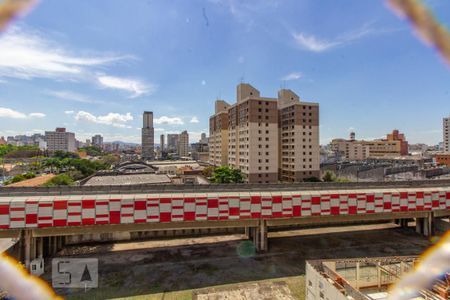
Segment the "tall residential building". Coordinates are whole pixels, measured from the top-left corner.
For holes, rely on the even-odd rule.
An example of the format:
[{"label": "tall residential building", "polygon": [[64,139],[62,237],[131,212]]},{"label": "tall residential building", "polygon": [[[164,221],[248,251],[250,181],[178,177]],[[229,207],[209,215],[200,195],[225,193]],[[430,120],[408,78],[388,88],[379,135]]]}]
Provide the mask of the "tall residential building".
[{"label": "tall residential building", "polygon": [[234,168],[240,169],[246,181],[252,183],[271,183],[280,181],[301,181],[310,177],[319,177],[320,168],[319,163],[320,158],[319,135],[319,107],[317,103],[304,102],[291,90],[284,89],[279,91],[278,98],[261,97],[259,91],[250,85],[242,83],[237,86],[237,102],[231,105],[222,100],[216,101],[215,115],[210,118],[210,136],[209,141],[210,163],[214,165],[228,165]]},{"label": "tall residential building", "polygon": [[228,131],[228,110],[230,106],[228,103],[223,100],[216,100],[215,105],[215,114],[210,117],[209,122],[209,161],[211,165],[217,166],[228,165],[228,142],[229,138]]},{"label": "tall residential building", "polygon": [[208,139],[206,135],[206,133],[201,133],[201,137],[199,142],[202,143],[208,143]]},{"label": "tall residential building", "polygon": [[282,181],[293,182],[303,181],[304,179],[313,177],[320,178],[320,154],[319,131],[319,104],[315,103],[300,101],[300,98],[292,90],[283,89],[278,92],[278,102],[280,131],[280,147],[279,152],[280,177]]},{"label": "tall residential building", "polygon": [[448,117],[443,119],[443,135],[444,151],[449,152],[450,152],[450,116]]},{"label": "tall residential building", "polygon": [[387,135],[386,139],[382,139],[370,141],[360,140],[356,140],[354,133],[352,133],[349,140],[343,139],[335,139],[331,141],[331,148],[337,155],[346,160],[363,160],[372,157],[391,157],[408,155],[408,143],[404,135],[397,130],[393,130],[393,132]]},{"label": "tall residential building", "polygon": [[47,144],[47,148],[49,152],[61,151],[70,152],[76,152],[76,147],[75,134],[70,132],[66,132],[66,128],[56,128],[56,131],[45,131],[45,137]]},{"label": "tall residential building", "polygon": [[153,112],[145,111],[143,115],[142,141],[142,151],[141,156],[143,160],[153,160],[154,158],[154,139],[153,116]]},{"label": "tall residential building", "polygon": [[103,137],[100,135],[98,134],[92,137],[92,146],[97,146],[95,147],[103,148]]},{"label": "tall residential building", "polygon": [[182,157],[188,156],[189,152],[189,135],[187,131],[183,131],[179,136],[178,147],[178,154],[181,158]]},{"label": "tall residential building", "polygon": [[165,147],[165,138],[164,134],[161,134],[160,137],[160,151],[163,152]]},{"label": "tall residential building", "polygon": [[173,153],[178,152],[178,147],[179,135],[177,134],[167,134],[167,150],[169,153]]}]

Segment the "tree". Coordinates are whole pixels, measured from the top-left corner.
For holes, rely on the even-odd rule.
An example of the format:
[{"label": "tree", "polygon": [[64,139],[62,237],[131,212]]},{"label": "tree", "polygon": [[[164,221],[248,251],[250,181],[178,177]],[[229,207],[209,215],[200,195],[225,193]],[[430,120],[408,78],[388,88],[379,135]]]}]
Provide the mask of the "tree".
[{"label": "tree", "polygon": [[102,154],[102,149],[98,147],[94,146],[88,146],[86,147],[78,149],[81,151],[85,151],[87,155],[92,156],[101,156]]},{"label": "tree", "polygon": [[59,174],[48,181],[41,186],[43,186],[47,187],[58,186],[69,186],[74,185],[74,181],[71,177],[66,174]]},{"label": "tree", "polygon": [[209,166],[205,167],[202,171],[202,175],[206,177],[207,178],[208,178],[212,177],[213,171],[214,173],[214,167],[212,166]]},{"label": "tree", "polygon": [[119,162],[120,158],[117,157],[117,156],[110,154],[108,154],[104,156],[100,159],[100,162],[108,166],[111,166]]},{"label": "tree", "polygon": [[335,176],[334,172],[327,170],[324,175],[322,179],[325,182],[332,182],[336,181],[336,174]]},{"label": "tree", "polygon": [[211,181],[214,183],[242,183],[243,181],[243,177],[240,170],[236,169],[233,169],[227,166],[220,166],[222,167],[218,167],[213,171]]}]

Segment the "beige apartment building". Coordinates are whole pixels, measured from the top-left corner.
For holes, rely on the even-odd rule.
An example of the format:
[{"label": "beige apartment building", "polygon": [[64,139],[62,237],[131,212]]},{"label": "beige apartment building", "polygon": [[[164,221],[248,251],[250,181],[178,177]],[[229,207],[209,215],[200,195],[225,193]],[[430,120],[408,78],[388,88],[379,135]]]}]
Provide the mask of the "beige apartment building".
[{"label": "beige apartment building", "polygon": [[319,177],[320,170],[319,161],[320,152],[319,145],[319,107],[317,103],[301,102],[298,96],[290,90],[280,90],[277,98],[261,97],[260,92],[249,84],[242,83],[237,86],[237,102],[231,105],[222,100],[216,101],[216,113],[210,119],[210,138],[209,143],[210,163],[216,166],[225,165],[241,170],[246,181],[252,183],[272,183],[280,181],[301,181],[309,177]]},{"label": "beige apartment building", "polygon": [[179,136],[178,149],[178,155],[181,157],[187,157],[189,154],[189,135],[187,131],[182,131]]},{"label": "beige apartment building", "polygon": [[443,137],[444,149],[442,149],[446,152],[450,152],[450,117],[446,117],[448,118],[443,118]]},{"label": "beige apartment building", "polygon": [[216,100],[215,107],[215,114],[209,118],[209,123],[210,121],[209,128],[210,129],[209,136],[209,161],[211,165],[217,166],[228,165],[228,142],[229,138],[228,133],[228,109],[230,106],[228,103],[222,100]]}]

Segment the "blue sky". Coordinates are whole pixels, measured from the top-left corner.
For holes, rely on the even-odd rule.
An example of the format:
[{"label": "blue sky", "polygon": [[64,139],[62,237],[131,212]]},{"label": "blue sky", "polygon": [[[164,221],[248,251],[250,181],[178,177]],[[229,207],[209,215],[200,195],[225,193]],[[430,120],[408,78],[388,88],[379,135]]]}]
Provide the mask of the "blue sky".
[{"label": "blue sky", "polygon": [[[145,110],[153,111],[155,118],[155,141],[163,133],[179,132],[186,129],[191,133],[191,142],[197,141],[201,132],[208,132],[208,118],[213,112],[215,98],[235,102],[235,86],[242,80],[257,87],[263,96],[274,97],[281,86],[294,90],[304,101],[320,102],[321,143],[326,143],[336,137],[347,137],[350,130],[355,130],[358,138],[378,138],[397,127],[412,142],[439,143],[442,138],[442,118],[450,114],[450,71],[433,49],[423,44],[412,31],[407,21],[400,19],[387,8],[383,1],[267,0],[263,1],[251,0],[149,0],[145,1],[103,0],[96,1],[42,0],[28,15],[15,21],[6,32],[0,33],[0,135],[40,132],[63,126],[76,133],[78,139],[83,140],[97,133],[103,134],[107,141],[119,140],[140,143],[141,114]],[[450,25],[450,1],[428,0],[427,4],[444,25]]]}]

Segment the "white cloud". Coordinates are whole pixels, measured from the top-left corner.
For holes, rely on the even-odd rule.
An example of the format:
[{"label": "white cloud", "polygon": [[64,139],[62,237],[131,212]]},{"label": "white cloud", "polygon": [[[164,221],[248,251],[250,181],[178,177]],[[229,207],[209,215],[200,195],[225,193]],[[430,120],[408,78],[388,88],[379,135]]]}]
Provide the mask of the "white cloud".
[{"label": "white cloud", "polygon": [[184,124],[183,120],[181,118],[177,117],[172,117],[162,116],[159,118],[154,119],[154,123],[157,124],[178,125],[180,125]]},{"label": "white cloud", "polygon": [[63,112],[68,115],[74,114],[74,111],[70,110],[67,110]]},{"label": "white cloud", "polygon": [[31,112],[28,116],[32,118],[44,118],[46,115],[47,114],[36,112],[32,113]]},{"label": "white cloud", "polygon": [[163,132],[166,130],[163,128],[154,128],[154,131],[157,132]]},{"label": "white cloud", "polygon": [[115,77],[113,76],[99,75],[97,79],[100,84],[104,87],[122,90],[127,91],[132,93],[130,98],[134,98],[146,94],[153,94],[157,89],[156,85],[152,84],[145,83],[139,80],[127,78]]},{"label": "white cloud", "polygon": [[194,115],[190,121],[190,123],[199,123],[199,121],[197,117],[195,116]]},{"label": "white cloud", "polygon": [[46,35],[37,31],[27,31],[17,27],[16,26],[0,37],[0,49],[2,49],[0,56],[0,77],[8,77],[25,79],[40,78],[50,78],[60,80],[70,80],[83,78],[89,70],[89,68],[102,66],[110,63],[130,57],[109,55],[80,55],[72,53],[64,47],[59,44],[44,37]]},{"label": "white cloud", "polygon": [[331,39],[327,39],[319,38],[313,35],[309,35],[301,32],[299,33],[296,32],[292,33],[293,38],[296,43],[301,49],[310,51],[315,52],[322,52],[334,48],[346,45],[347,44],[370,35],[380,33],[392,32],[392,30],[376,30],[372,29],[370,23],[366,23],[360,28],[356,30],[342,34],[336,37]]},{"label": "white cloud", "polygon": [[321,52],[338,45],[337,42],[328,41],[324,40],[320,40],[314,36],[308,36],[303,33],[293,33],[293,36],[295,41],[302,49],[311,51],[316,52]]},{"label": "white cloud", "polygon": [[24,113],[8,108],[2,107],[0,107],[0,118],[20,119],[35,118],[44,118],[46,115],[43,113],[37,112],[29,113],[28,115]]},{"label": "white cloud", "polygon": [[303,76],[302,73],[298,72],[293,72],[289,74],[288,74],[282,78],[282,80],[287,81],[293,80],[297,80],[301,78]]},{"label": "white cloud", "polygon": [[88,97],[87,96],[72,92],[71,91],[61,90],[55,91],[57,90],[48,90],[50,91],[45,91],[45,95],[46,94],[53,97],[60,98],[58,99],[73,101],[83,103],[103,103],[105,102],[97,101],[93,100]]},{"label": "white cloud", "polygon": [[0,107],[0,118],[4,118],[21,119],[26,119],[27,117],[27,115],[23,113],[13,110],[9,108]]},{"label": "white cloud", "polygon": [[75,120],[80,121],[86,121],[92,123],[107,125],[120,128],[133,128],[126,123],[133,120],[133,116],[129,113],[124,114],[114,113],[108,113],[107,115],[103,115],[96,116],[88,112],[84,111],[79,111],[75,116]]}]

